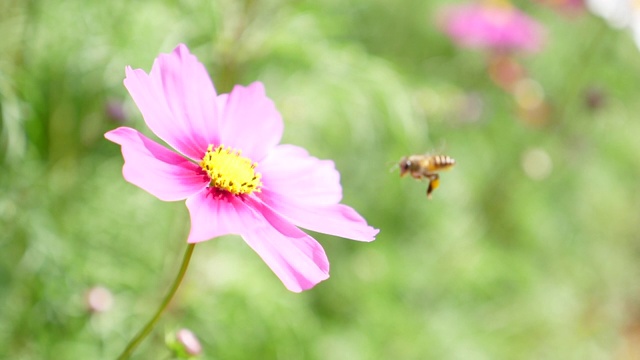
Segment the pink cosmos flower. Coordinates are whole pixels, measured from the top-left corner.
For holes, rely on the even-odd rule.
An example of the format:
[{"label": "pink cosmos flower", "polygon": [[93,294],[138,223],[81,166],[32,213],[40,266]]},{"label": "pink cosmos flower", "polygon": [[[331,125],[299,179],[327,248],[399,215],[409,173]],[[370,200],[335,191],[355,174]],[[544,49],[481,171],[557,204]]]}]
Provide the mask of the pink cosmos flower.
[{"label": "pink cosmos flower", "polygon": [[263,84],[256,82],[246,87],[237,86],[228,94],[217,95],[204,66],[181,44],[171,54],[161,54],[155,61],[149,75],[140,69],[126,68],[125,85],[140,110],[147,125],[158,137],[175,150],[171,150],[129,127],[120,127],[105,134],[106,138],[121,145],[124,159],[123,174],[125,179],[164,201],[185,200],[192,220],[188,243],[196,243],[227,234],[238,234],[258,253],[289,290],[296,292],[308,289],[328,278],[329,264],[322,246],[298,227],[360,241],[372,241],[379,230],[373,228],[353,209],[340,203],[342,192],[337,172],[332,161],[318,159],[309,155],[305,149],[292,145],[279,145],[283,131],[283,121],[273,102],[266,96]]},{"label": "pink cosmos flower", "polygon": [[534,52],[539,50],[543,43],[543,27],[524,13],[515,8],[508,3],[498,1],[496,2],[455,5],[444,9],[441,20],[444,32],[450,36],[460,47],[486,49],[494,51],[519,51]]}]

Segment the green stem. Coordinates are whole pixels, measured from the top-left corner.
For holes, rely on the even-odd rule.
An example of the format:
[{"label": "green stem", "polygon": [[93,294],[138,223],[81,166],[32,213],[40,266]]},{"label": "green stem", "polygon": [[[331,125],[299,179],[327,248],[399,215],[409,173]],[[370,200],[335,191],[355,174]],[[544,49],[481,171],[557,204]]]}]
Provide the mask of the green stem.
[{"label": "green stem", "polygon": [[184,255],[182,264],[178,273],[169,291],[164,298],[161,304],[152,318],[139,332],[128,344],[126,348],[118,358],[119,360],[128,359],[131,354],[134,350],[151,331],[170,302],[175,294],[183,279],[190,261],[195,245],[196,244],[189,244]]}]

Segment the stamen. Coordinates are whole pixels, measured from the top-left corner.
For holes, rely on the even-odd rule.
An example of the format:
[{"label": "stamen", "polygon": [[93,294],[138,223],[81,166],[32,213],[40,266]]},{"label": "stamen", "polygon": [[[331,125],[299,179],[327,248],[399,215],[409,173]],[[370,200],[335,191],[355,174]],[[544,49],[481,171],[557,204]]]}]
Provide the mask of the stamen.
[{"label": "stamen", "polygon": [[261,180],[261,174],[254,172],[257,164],[249,159],[241,156],[241,151],[235,150],[230,147],[225,148],[224,145],[220,145],[215,148],[211,145],[209,145],[205,154],[199,164],[204,171],[208,174],[211,180],[209,186],[226,191],[235,195],[245,194],[249,194],[255,191],[259,192],[262,185]]}]

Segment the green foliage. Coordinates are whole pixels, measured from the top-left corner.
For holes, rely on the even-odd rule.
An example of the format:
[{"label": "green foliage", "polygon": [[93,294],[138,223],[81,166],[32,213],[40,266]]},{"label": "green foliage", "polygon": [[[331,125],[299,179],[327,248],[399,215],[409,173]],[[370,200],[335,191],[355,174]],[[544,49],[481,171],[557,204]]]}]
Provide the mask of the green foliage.
[{"label": "green foliage", "polygon": [[[197,245],[186,280],[156,331],[133,356],[139,359],[169,358],[171,353],[164,345],[164,332],[185,326],[196,334],[204,347],[204,359],[595,359],[625,358],[633,328],[640,325],[640,227],[636,224],[640,210],[640,122],[635,118],[639,111],[640,55],[626,32],[611,29],[589,14],[571,20],[535,3],[521,2],[548,29],[546,50],[521,60],[531,77],[543,87],[550,113],[533,122],[517,109],[513,96],[491,82],[486,72],[486,53],[456,49],[438,29],[435,20],[440,1],[209,1],[32,1],[8,0],[0,6],[0,95],[0,304],[0,359],[113,359],[151,314],[177,270],[190,223],[182,203],[164,203],[122,180],[120,148],[103,139],[103,133],[125,122],[142,130],[144,122],[122,85],[126,64],[149,71],[153,58],[183,42],[206,64],[219,92],[260,79],[282,113],[286,124],[284,142],[304,146],[315,156],[333,159],[341,173],[345,200],[381,231],[375,243],[363,244],[316,234],[331,259],[331,279],[300,295],[288,292],[266,266],[238,237],[225,237]],[[402,155],[442,149],[458,161],[456,168],[444,175],[432,201],[423,196],[427,185],[388,171]],[[87,309],[86,291],[99,284],[113,291],[114,303],[110,310],[98,314]],[[538,179],[526,171],[526,156],[532,148],[544,151],[552,163],[551,173]],[[588,89],[599,89],[605,96],[604,107],[594,110],[584,104]],[[124,114],[125,120],[105,110],[114,103]]]}]

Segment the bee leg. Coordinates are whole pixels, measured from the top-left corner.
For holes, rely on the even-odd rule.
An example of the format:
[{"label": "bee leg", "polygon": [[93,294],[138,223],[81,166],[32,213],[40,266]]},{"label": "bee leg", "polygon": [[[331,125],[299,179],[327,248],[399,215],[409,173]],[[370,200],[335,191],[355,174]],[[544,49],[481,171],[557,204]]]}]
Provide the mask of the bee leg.
[{"label": "bee leg", "polygon": [[429,180],[429,183],[426,194],[428,199],[431,199],[431,195],[434,190],[439,187],[439,175],[437,174],[430,174],[426,176]]}]

